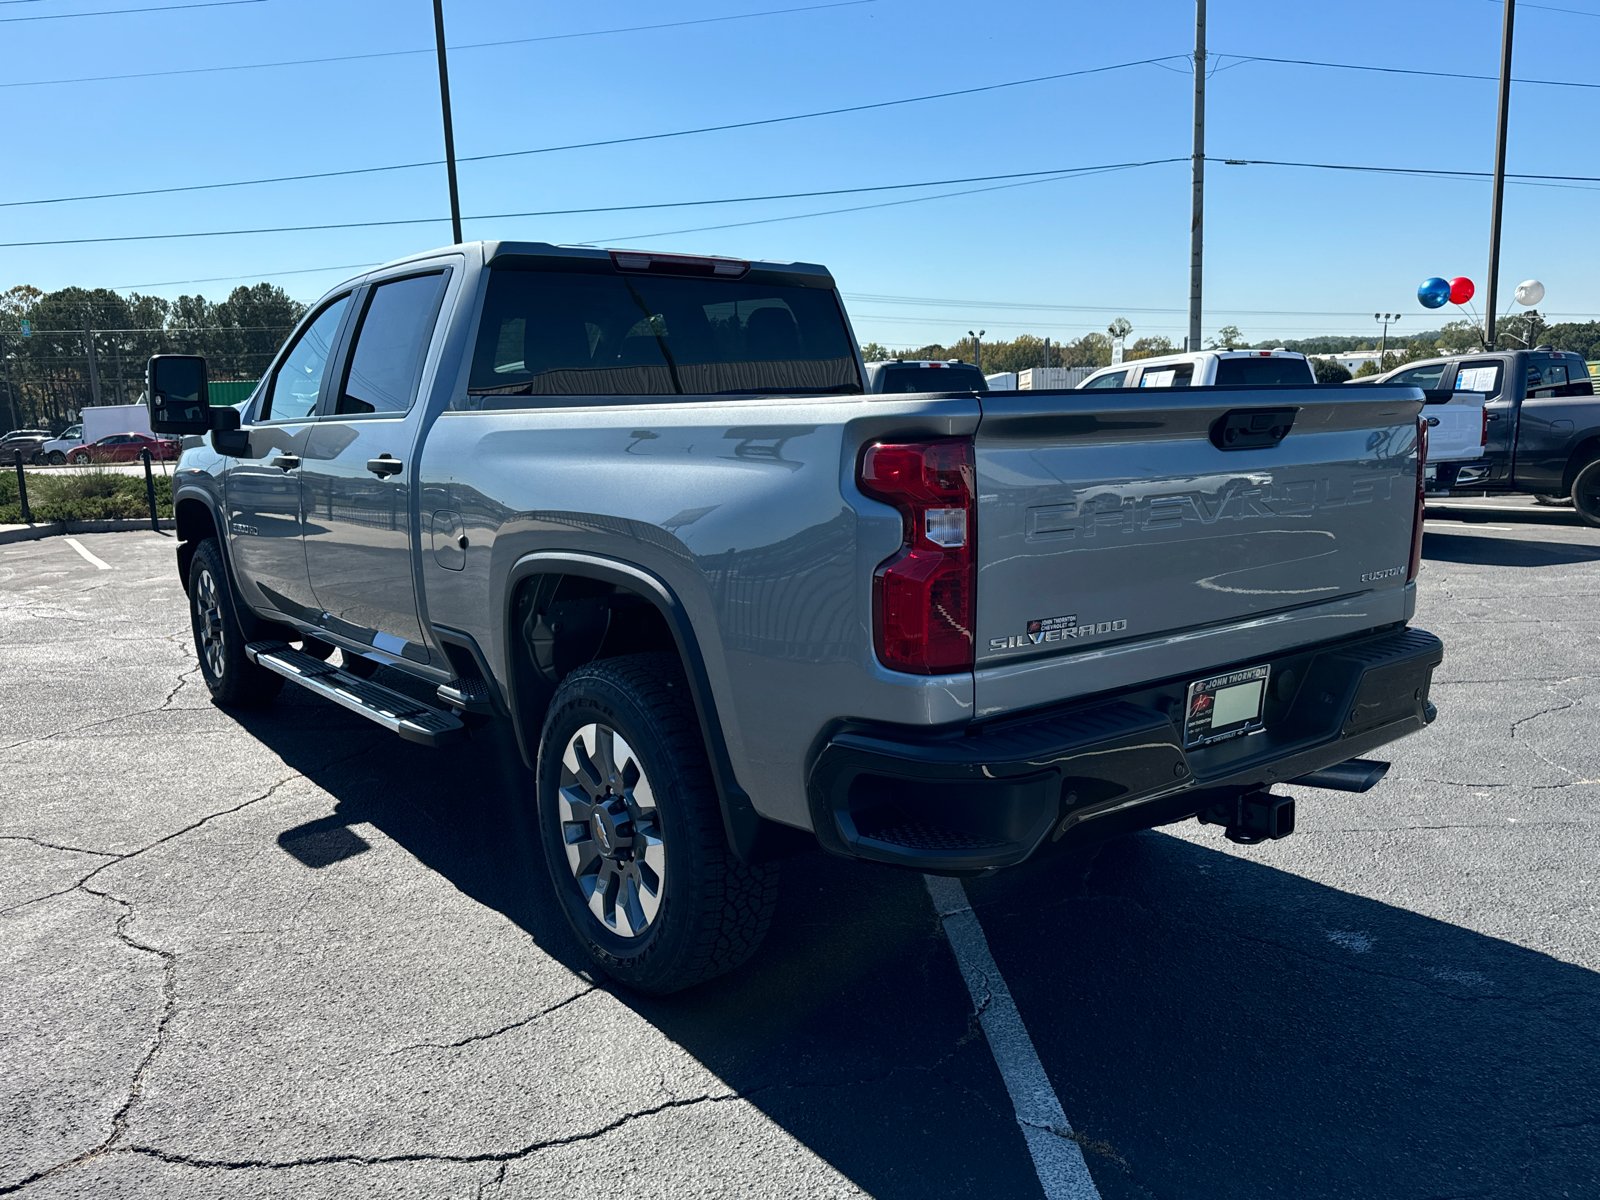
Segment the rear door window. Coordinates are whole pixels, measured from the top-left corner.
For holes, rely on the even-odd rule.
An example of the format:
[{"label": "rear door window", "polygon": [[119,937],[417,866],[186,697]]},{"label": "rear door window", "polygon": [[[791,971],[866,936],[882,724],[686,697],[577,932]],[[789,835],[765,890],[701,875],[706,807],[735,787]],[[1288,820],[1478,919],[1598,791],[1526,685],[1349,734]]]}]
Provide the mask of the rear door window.
[{"label": "rear door window", "polygon": [[371,290],[364,309],[335,410],[340,415],[405,413],[412,405],[443,290],[446,274],[437,272],[382,283]]},{"label": "rear door window", "polygon": [[1300,386],[1312,384],[1315,380],[1306,360],[1298,358],[1274,357],[1250,357],[1246,358],[1220,358],[1217,363],[1215,386]]},{"label": "rear door window", "polygon": [[1194,363],[1183,363],[1155,368],[1145,368],[1140,376],[1139,387],[1191,387],[1193,377]]},{"label": "rear door window", "polygon": [[1454,391],[1479,392],[1492,396],[1500,391],[1502,364],[1498,361],[1481,362],[1463,361],[1457,369],[1454,387]]},{"label": "rear door window", "polygon": [[1084,389],[1107,388],[1119,388],[1123,386],[1129,371],[1124,370],[1106,374],[1092,379],[1083,385]]},{"label": "rear door window", "polygon": [[1556,362],[1544,357],[1530,359],[1527,368],[1526,391],[1531,392],[1536,389],[1563,386],[1569,382],[1568,365],[1563,362]]},{"label": "rear door window", "polygon": [[470,408],[527,406],[519,397],[604,395],[621,396],[816,393],[860,394],[861,383],[853,345],[833,290],[788,284],[607,273],[588,274],[500,269],[491,272],[469,382]]}]

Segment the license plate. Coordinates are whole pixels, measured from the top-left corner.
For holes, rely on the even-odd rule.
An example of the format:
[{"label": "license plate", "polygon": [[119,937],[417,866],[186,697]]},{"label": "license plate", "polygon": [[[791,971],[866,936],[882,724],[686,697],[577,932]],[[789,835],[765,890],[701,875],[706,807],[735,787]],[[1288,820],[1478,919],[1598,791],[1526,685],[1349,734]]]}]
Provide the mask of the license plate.
[{"label": "license plate", "polygon": [[1263,665],[1194,681],[1188,687],[1184,735],[1185,747],[1201,746],[1262,729],[1262,713],[1265,689],[1270,675],[1270,666]]}]

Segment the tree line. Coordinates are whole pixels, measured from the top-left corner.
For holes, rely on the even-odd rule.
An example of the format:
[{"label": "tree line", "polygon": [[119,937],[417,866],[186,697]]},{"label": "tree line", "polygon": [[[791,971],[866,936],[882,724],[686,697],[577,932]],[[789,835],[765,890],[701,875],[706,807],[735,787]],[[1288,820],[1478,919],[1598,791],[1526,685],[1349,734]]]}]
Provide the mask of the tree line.
[{"label": "tree line", "polygon": [[73,287],[47,293],[25,284],[0,293],[0,393],[5,396],[7,428],[48,428],[59,433],[79,410],[94,404],[135,403],[142,397],[146,359],[161,352],[206,355],[210,378],[220,381],[257,379],[306,309],[277,285],[263,283],[235,288],[224,300],[214,302],[201,295],[181,295],[176,299]]}]

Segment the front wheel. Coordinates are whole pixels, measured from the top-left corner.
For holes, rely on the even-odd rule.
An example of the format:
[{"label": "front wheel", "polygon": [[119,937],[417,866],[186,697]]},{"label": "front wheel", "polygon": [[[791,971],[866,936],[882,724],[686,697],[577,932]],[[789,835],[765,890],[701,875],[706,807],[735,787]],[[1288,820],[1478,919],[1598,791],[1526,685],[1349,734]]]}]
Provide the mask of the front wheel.
[{"label": "front wheel", "polygon": [[63,465],[67,462],[66,455],[60,450],[50,451],[48,458],[49,465],[56,466]]},{"label": "front wheel", "polygon": [[201,673],[216,704],[227,706],[265,705],[280,692],[284,678],[250,661],[244,651],[245,642],[217,539],[205,538],[195,552],[189,568],[189,589],[192,626]]},{"label": "front wheel", "polygon": [[1600,527],[1600,458],[1586,466],[1577,474],[1572,487],[1572,499],[1575,510],[1583,521],[1590,526]]},{"label": "front wheel", "polygon": [[640,654],[593,662],[568,674],[552,699],[538,749],[537,814],[548,871],[566,917],[592,961],[610,977],[640,992],[666,995],[737,968],[754,953],[766,933],[776,901],[777,867],[743,864],[731,852],[695,711],[679,661],[670,654]]},{"label": "front wheel", "polygon": [[90,461],[89,455],[80,453],[72,455],[70,460],[73,465],[87,465]]}]

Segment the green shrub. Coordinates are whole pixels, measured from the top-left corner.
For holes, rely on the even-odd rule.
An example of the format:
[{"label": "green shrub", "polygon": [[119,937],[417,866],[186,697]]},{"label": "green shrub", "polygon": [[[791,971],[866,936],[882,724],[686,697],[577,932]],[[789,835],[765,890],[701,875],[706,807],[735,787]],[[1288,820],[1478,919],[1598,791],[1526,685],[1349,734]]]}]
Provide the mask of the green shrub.
[{"label": "green shrub", "polygon": [[[27,485],[31,514],[35,522],[116,519],[147,519],[149,512],[145,481],[142,475],[121,474],[90,468],[85,470],[45,474],[28,472]],[[16,475],[13,471],[0,476],[0,524],[23,522]],[[172,516],[171,477],[157,474],[154,478],[158,516]]]}]

